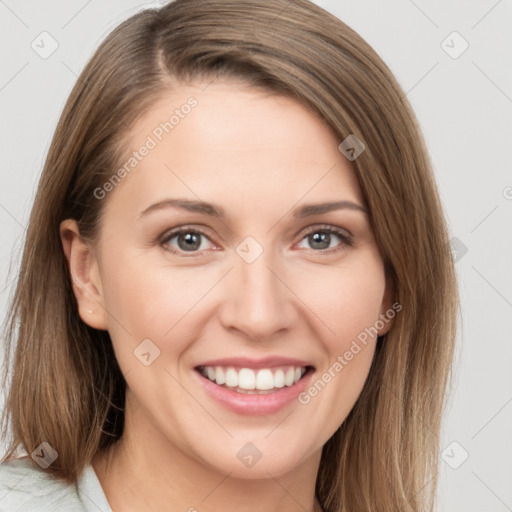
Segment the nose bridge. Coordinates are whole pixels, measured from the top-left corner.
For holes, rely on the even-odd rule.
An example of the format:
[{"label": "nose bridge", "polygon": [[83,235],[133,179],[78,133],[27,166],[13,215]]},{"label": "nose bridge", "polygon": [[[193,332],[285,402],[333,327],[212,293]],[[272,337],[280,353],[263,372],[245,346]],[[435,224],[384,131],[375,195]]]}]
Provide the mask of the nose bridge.
[{"label": "nose bridge", "polygon": [[249,336],[255,338],[269,337],[275,332],[289,326],[292,319],[289,291],[278,276],[280,266],[271,247],[266,248],[253,237],[247,237],[236,248],[237,255],[235,261],[233,272],[231,274],[235,284],[231,288],[233,295],[225,299],[229,302],[228,313],[224,320],[233,327],[245,332]]},{"label": "nose bridge", "polygon": [[261,303],[261,305],[268,306],[270,302],[276,301],[276,294],[279,294],[277,279],[272,271],[270,270],[273,266],[273,259],[270,248],[266,251],[264,251],[253,261],[248,261],[243,258],[237,262],[237,276],[240,281],[240,288],[238,292],[243,303],[257,305]]}]

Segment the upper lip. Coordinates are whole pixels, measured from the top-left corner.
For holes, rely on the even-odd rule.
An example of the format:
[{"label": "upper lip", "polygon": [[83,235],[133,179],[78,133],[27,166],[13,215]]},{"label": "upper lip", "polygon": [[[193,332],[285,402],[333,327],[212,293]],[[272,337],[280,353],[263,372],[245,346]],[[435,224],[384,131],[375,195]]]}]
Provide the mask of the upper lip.
[{"label": "upper lip", "polygon": [[246,357],[226,358],[204,361],[195,367],[210,366],[216,366],[246,368],[270,368],[284,366],[290,366],[303,367],[314,366],[307,361],[299,359],[287,357],[270,356],[263,358],[252,358]]}]

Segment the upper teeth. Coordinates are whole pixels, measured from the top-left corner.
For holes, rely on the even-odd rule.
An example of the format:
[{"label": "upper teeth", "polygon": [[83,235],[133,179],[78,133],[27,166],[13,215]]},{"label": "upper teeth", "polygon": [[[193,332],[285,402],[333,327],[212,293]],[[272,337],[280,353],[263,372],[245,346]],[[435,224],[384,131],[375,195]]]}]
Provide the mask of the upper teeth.
[{"label": "upper teeth", "polygon": [[201,367],[201,373],[210,380],[220,385],[225,385],[228,387],[239,388],[249,390],[270,390],[274,388],[281,388],[285,386],[291,386],[299,380],[306,373],[306,368],[302,367],[289,366],[270,369],[266,368],[255,370],[248,368],[243,368],[237,369],[233,367],[209,366]]}]

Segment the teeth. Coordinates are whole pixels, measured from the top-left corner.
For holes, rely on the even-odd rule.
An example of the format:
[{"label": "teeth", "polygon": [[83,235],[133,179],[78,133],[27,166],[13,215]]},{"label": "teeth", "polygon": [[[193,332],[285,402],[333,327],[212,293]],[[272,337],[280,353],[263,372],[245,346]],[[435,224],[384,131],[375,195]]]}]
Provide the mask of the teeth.
[{"label": "teeth", "polygon": [[274,387],[279,388],[281,388],[285,386],[285,378],[284,373],[282,369],[279,369],[275,372],[274,377]]},{"label": "teeth", "polygon": [[210,378],[210,380],[215,381],[220,385],[225,384],[226,380],[226,376],[224,370],[220,367],[215,368],[215,373],[213,378]]},{"label": "teeth", "polygon": [[201,373],[211,381],[223,386],[231,388],[236,388],[237,392],[252,394],[265,394],[259,392],[267,392],[271,390],[291,386],[300,380],[306,371],[306,368],[302,367],[287,366],[273,369],[267,368],[256,370],[246,368],[236,369],[232,367],[201,367]]},{"label": "teeth", "polygon": [[244,368],[239,371],[238,376],[238,386],[242,389],[250,390],[256,388],[256,377],[254,371],[250,369]]},{"label": "teeth", "polygon": [[[225,381],[226,386],[231,387],[237,387],[238,385],[238,375],[234,368],[228,368],[226,372],[226,383]],[[213,381],[214,381],[214,379],[209,379]],[[215,381],[216,381],[216,377],[215,376]]]},{"label": "teeth", "polygon": [[269,390],[274,388],[274,379],[271,370],[267,369],[262,370],[258,371],[255,386],[258,390]]},{"label": "teeth", "polygon": [[295,375],[295,371],[294,368],[289,368],[285,375],[285,385],[287,386],[291,386],[293,383]]}]

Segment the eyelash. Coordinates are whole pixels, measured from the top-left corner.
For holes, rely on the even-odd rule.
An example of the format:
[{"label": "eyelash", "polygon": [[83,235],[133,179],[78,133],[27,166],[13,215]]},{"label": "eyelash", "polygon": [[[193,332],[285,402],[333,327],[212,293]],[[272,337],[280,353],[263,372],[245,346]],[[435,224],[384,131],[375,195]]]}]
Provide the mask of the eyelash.
[{"label": "eyelash", "polygon": [[[316,226],[303,234],[300,241],[315,233],[324,233],[333,234],[339,237],[341,242],[337,247],[319,250],[309,249],[313,252],[322,255],[329,255],[337,252],[348,246],[349,247],[353,246],[353,238],[340,229],[329,225],[319,225],[321,226]],[[163,249],[173,254],[178,254],[185,255],[185,257],[193,257],[198,255],[202,251],[196,251],[188,254],[184,251],[169,248],[168,243],[175,237],[185,233],[194,233],[202,235],[210,240],[208,234],[203,231],[192,226],[183,226],[167,233],[160,241],[160,243]]]}]

